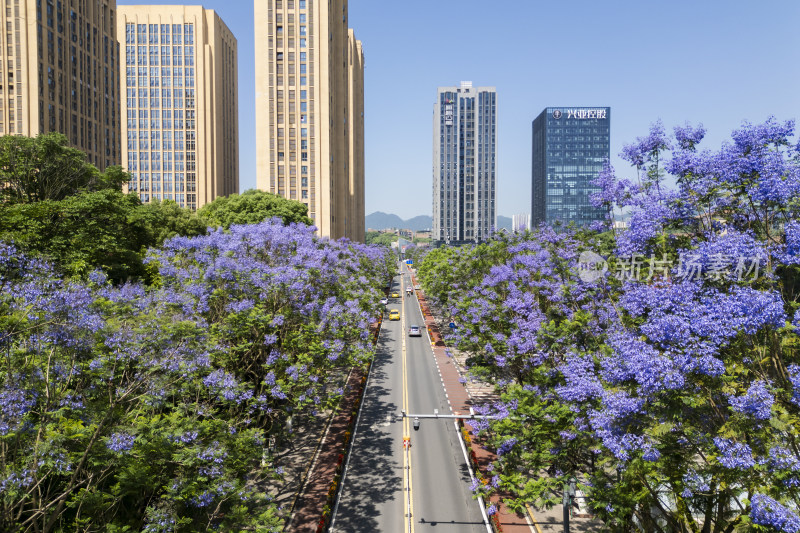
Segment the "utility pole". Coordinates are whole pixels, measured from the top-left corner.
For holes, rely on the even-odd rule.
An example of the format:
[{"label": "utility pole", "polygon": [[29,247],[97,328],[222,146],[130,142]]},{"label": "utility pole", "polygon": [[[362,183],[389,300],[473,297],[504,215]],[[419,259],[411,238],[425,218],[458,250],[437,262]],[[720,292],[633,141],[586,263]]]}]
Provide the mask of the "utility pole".
[{"label": "utility pole", "polygon": [[568,484],[564,484],[563,499],[562,501],[563,505],[563,515],[564,533],[570,533],[570,515],[573,499],[576,494],[576,478],[571,477]]}]

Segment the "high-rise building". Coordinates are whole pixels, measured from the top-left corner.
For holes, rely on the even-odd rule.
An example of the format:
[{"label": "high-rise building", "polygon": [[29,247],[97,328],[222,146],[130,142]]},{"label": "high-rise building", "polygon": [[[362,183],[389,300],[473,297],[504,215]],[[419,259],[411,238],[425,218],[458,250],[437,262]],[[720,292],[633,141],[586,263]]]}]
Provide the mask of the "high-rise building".
[{"label": "high-rise building", "polygon": [[62,0],[58,2],[35,0],[0,0],[0,22],[5,29],[0,66],[0,135],[17,134],[32,137],[42,133],[59,132],[67,136],[72,145],[86,153],[88,161],[102,170],[108,166],[120,164],[120,130],[118,69],[120,60],[116,26],[116,0]]},{"label": "high-rise building", "polygon": [[512,216],[512,230],[514,233],[523,232],[532,229],[530,222],[531,218],[530,214],[517,214]]},{"label": "high-rise building", "polygon": [[128,190],[138,193],[142,200],[174,200],[181,206],[197,209],[219,197],[237,193],[239,188],[237,49],[237,40],[216,12],[197,6],[164,5],[156,6],[119,6],[118,39],[125,47],[125,61],[120,68],[124,97],[122,104],[123,165],[132,174]]},{"label": "high-rise building", "polygon": [[439,243],[458,243],[477,242],[488,239],[496,227],[496,89],[492,87],[473,88],[471,82],[462,82],[460,87],[439,87],[433,115],[433,240]]},{"label": "high-rise building", "polygon": [[536,226],[543,222],[550,224],[560,222],[566,224],[573,222],[579,225],[587,225],[594,221],[603,220],[605,214],[603,209],[592,207],[589,196],[599,190],[591,184],[603,168],[604,163],[609,159],[610,147],[610,107],[548,107],[533,121],[532,194],[532,224]]},{"label": "high-rise building", "polygon": [[258,189],[305,203],[320,235],[335,238],[344,237],[359,241],[364,241],[364,61],[362,47],[347,23],[347,0],[254,0],[255,38],[257,181]]}]

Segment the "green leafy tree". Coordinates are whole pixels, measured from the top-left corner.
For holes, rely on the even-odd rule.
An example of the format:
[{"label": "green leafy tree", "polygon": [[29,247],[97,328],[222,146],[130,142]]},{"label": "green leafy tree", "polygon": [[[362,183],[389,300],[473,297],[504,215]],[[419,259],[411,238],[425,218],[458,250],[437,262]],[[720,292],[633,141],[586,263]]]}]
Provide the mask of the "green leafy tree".
[{"label": "green leafy tree", "polygon": [[300,202],[283,198],[276,195],[255,189],[251,189],[241,194],[233,194],[229,196],[219,198],[201,208],[198,212],[200,219],[210,226],[229,229],[231,225],[252,224],[259,223],[274,217],[279,217],[285,225],[292,223],[300,223],[312,225],[312,221],[307,215],[307,207]]},{"label": "green leafy tree", "polygon": [[142,221],[146,232],[146,246],[159,246],[167,240],[177,235],[190,236],[205,235],[207,231],[206,224],[190,209],[180,207],[176,202],[169,200],[162,201],[154,201],[137,207],[131,221],[136,224]]},{"label": "green leafy tree", "polygon": [[396,234],[380,232],[376,231],[367,232],[366,237],[366,243],[371,245],[374,244],[387,246],[391,246],[391,243],[397,242],[399,238]]},{"label": "green leafy tree", "polygon": [[93,192],[84,192],[59,201],[53,200],[3,205],[0,209],[0,240],[12,242],[26,252],[44,257],[52,261],[66,274],[81,277],[98,268],[103,270],[114,283],[146,277],[143,258],[147,248],[161,245],[167,238],[177,235],[191,236],[205,234],[205,225],[189,211],[169,202],[143,205],[135,195],[126,195],[116,190],[107,189]]},{"label": "green leafy tree", "polygon": [[28,203],[47,200],[61,200],[82,190],[120,189],[122,184],[128,180],[127,174],[119,167],[109,167],[104,174],[88,162],[85,154],[78,149],[71,147],[66,136],[56,132],[40,135],[34,138],[11,135],[0,137],[0,198],[7,203]]}]

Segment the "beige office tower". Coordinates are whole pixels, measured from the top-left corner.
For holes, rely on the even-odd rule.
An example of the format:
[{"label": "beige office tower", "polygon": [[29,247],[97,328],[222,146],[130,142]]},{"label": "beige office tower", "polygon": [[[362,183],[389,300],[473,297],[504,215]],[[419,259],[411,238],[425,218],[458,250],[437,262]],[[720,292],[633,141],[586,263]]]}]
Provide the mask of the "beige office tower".
[{"label": "beige office tower", "polygon": [[257,179],[257,188],[306,204],[320,235],[332,238],[346,237],[358,241],[364,241],[364,63],[362,46],[348,26],[347,0],[254,0],[255,38]]},{"label": "beige office tower", "polygon": [[41,133],[60,132],[67,136],[72,145],[86,153],[88,161],[102,170],[108,166],[120,164],[120,130],[118,69],[120,57],[116,34],[116,0],[62,0],[58,1],[28,0],[0,0],[0,20],[5,31],[0,58],[0,135],[15,134],[34,137]]},{"label": "beige office tower", "polygon": [[131,175],[129,190],[138,193],[142,201],[173,200],[182,206],[197,209],[219,197],[237,193],[239,185],[237,62],[237,40],[215,11],[196,6],[164,5],[119,6],[118,39],[124,49],[121,64],[123,164]]}]

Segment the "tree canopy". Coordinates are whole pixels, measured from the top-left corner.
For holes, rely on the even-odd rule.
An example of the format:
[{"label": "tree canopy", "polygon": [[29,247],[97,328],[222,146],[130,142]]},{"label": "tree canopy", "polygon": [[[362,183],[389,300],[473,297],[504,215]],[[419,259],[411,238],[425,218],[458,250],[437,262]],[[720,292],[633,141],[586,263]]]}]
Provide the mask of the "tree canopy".
[{"label": "tree canopy", "polygon": [[316,238],[311,227],[299,224],[285,226],[274,220],[257,225],[243,226],[192,238],[176,237],[149,253],[148,262],[159,267],[159,287],[132,283],[114,287],[96,270],[85,280],[63,280],[48,264],[0,242],[0,334],[4,350],[0,371],[0,531],[106,531],[187,532],[213,530],[274,532],[283,530],[279,504],[270,495],[271,486],[283,475],[279,466],[266,460],[268,438],[285,439],[289,416],[334,406],[343,391],[332,377],[369,360],[374,353],[368,324],[379,314],[378,299],[394,268],[393,257],[383,248]]},{"label": "tree canopy", "polygon": [[378,244],[382,245],[389,246],[394,242],[398,242],[399,238],[396,234],[392,233],[388,233],[376,231],[368,231],[365,236],[366,244]]},{"label": "tree canopy", "polygon": [[67,275],[83,276],[100,267],[114,283],[143,277],[145,273],[143,262],[144,254],[149,247],[157,246],[175,235],[193,236],[206,233],[206,227],[190,210],[181,208],[173,202],[159,202],[143,205],[135,195],[126,195],[117,190],[107,189],[93,192],[83,192],[58,200],[47,200],[30,203],[19,203],[0,206],[0,240],[14,243],[17,248],[49,260]]},{"label": "tree canopy", "polygon": [[298,223],[312,225],[311,219],[307,216],[308,212],[307,208],[303,203],[287,199],[256,189],[250,189],[241,194],[235,194],[218,198],[202,207],[196,214],[209,226],[229,229],[232,225],[255,224],[276,217],[280,218],[284,224]]},{"label": "tree canopy", "polygon": [[61,200],[82,190],[120,189],[127,180],[127,174],[119,167],[109,167],[105,172],[101,172],[87,161],[86,155],[80,150],[70,146],[67,137],[60,133],[54,132],[40,135],[34,138],[12,135],[0,136],[0,199],[6,203],[27,203],[49,200]]},{"label": "tree canopy", "polygon": [[[541,229],[471,248],[432,250],[418,269],[425,292],[436,298],[458,326],[449,340],[468,356],[471,375],[494,383],[501,400],[475,410],[497,418],[474,423],[486,445],[498,452],[490,483],[479,491],[504,490],[521,506],[530,501],[545,506],[560,503],[562,488],[574,475],[595,515],[612,531],[682,531],[718,533],[744,530],[796,532],[800,529],[800,207],[800,147],[791,139],[795,123],[770,120],[760,125],[744,124],[720,150],[696,150],[706,131],[701,127],[676,127],[672,137],[657,123],[648,135],[625,147],[621,156],[635,168],[635,179],[619,179],[610,165],[597,177],[594,204],[607,208],[609,217],[590,231],[567,227]],[[630,226],[620,231],[611,227],[613,212],[622,207],[630,212]],[[676,189],[666,187],[666,174],[675,176]]]}]

